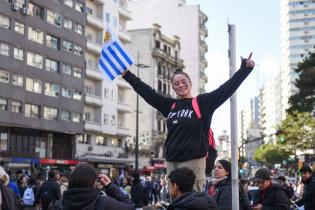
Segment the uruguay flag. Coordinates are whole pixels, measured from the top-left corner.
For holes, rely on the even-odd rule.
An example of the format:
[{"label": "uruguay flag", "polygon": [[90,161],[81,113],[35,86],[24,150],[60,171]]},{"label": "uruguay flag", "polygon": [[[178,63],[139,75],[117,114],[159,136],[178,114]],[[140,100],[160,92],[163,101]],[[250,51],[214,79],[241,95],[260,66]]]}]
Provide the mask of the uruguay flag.
[{"label": "uruguay flag", "polygon": [[103,45],[98,64],[99,70],[103,71],[105,73],[106,77],[110,79],[110,80],[114,80],[117,76],[122,74],[125,71],[134,63],[134,59],[126,49],[120,41],[110,29],[108,26],[104,37],[104,45]]}]

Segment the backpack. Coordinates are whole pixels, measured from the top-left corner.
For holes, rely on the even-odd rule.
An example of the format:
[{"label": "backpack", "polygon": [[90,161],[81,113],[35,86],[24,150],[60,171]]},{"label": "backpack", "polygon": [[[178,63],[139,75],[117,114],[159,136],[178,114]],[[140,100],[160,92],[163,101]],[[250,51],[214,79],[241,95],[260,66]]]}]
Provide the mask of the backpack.
[{"label": "backpack", "polygon": [[25,206],[33,206],[35,201],[34,193],[32,188],[30,187],[28,187],[24,192],[23,197],[22,199]]},{"label": "backpack", "polygon": [[[215,161],[218,155],[217,153],[215,140],[214,137],[212,129],[209,127],[207,130],[207,137],[208,141],[207,148],[206,163],[206,167],[205,171],[206,175],[211,176],[212,170],[213,170]],[[204,127],[204,122],[201,117],[202,117],[200,111],[197,99],[197,97],[193,97],[192,102],[192,106],[198,118]],[[176,102],[175,101],[172,105],[171,110],[172,110],[175,108],[176,104]]]}]

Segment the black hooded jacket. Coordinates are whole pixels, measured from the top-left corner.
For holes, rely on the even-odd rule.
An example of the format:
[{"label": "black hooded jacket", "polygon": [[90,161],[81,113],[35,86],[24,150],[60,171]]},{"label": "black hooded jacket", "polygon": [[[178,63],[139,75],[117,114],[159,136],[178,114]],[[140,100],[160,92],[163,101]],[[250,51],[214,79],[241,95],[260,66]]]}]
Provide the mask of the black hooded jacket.
[{"label": "black hooded jacket", "polygon": [[304,205],[304,209],[307,210],[315,210],[315,178],[311,177],[305,181],[302,181],[304,185],[303,197],[295,203],[299,206],[300,206]]},{"label": "black hooded jacket", "polygon": [[185,193],[181,195],[181,196],[177,198],[168,206],[167,210],[217,210],[217,207],[215,201],[213,197],[211,197],[205,193],[197,192],[188,192],[190,193]]},{"label": "black hooded jacket", "polygon": [[290,208],[290,202],[286,193],[286,189],[281,186],[276,184],[272,184],[265,192],[261,191],[260,194],[260,198],[258,203],[262,205],[262,210],[289,210]]},{"label": "black hooded jacket", "polygon": [[93,188],[75,188],[69,189],[64,192],[61,206],[63,210],[113,210],[111,209],[120,210],[133,210],[135,209],[127,195],[126,195],[114,184],[110,184],[106,189],[107,196],[101,196],[99,192]]}]

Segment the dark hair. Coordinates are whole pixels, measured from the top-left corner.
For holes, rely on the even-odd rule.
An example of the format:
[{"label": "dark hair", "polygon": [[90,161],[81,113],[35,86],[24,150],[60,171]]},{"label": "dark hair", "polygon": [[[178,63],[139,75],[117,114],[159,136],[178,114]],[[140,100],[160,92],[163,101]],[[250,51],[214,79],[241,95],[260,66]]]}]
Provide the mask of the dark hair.
[{"label": "dark hair", "polygon": [[186,167],[182,167],[174,170],[170,173],[168,177],[171,183],[175,183],[178,185],[179,189],[179,191],[183,193],[186,192],[191,192],[193,188],[194,183],[196,178],[196,176],[193,171]]},{"label": "dark hair", "polygon": [[135,172],[131,175],[133,179],[133,180],[132,184],[135,185],[139,183],[140,181],[140,177],[139,173]]},{"label": "dark hair", "polygon": [[190,83],[191,81],[191,80],[188,74],[184,72],[183,71],[182,69],[179,69],[175,70],[175,71],[172,76],[171,79],[171,81],[172,83],[175,75],[182,74],[186,76],[189,80]]},{"label": "dark hair", "polygon": [[51,170],[48,172],[48,178],[52,179],[55,178],[55,171]]},{"label": "dark hair", "polygon": [[277,180],[281,181],[286,182],[286,178],[283,176],[279,176],[278,175]]},{"label": "dark hair", "polygon": [[75,188],[92,188],[94,185],[97,175],[95,169],[91,166],[87,164],[79,164],[71,174],[69,180],[69,182],[68,189]]},{"label": "dark hair", "polygon": [[218,162],[222,165],[225,170],[225,171],[229,173],[229,176],[231,176],[231,163],[229,161],[222,159],[218,160]]}]

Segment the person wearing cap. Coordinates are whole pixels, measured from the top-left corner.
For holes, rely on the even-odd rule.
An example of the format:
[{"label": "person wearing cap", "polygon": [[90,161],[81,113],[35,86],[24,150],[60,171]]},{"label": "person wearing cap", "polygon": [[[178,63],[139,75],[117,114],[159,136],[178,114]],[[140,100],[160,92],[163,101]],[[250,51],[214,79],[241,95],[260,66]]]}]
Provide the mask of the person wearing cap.
[{"label": "person wearing cap", "polygon": [[[215,185],[214,197],[216,201],[219,210],[232,210],[232,192],[231,171],[231,164],[229,161],[221,159],[216,162],[214,170],[214,175],[215,179],[213,181],[214,187]],[[241,186],[239,186],[239,204],[240,210],[248,210],[250,207],[248,198],[246,194]]]},{"label": "person wearing cap", "polygon": [[278,176],[276,180],[277,180],[278,184],[285,188],[286,192],[287,195],[290,200],[293,197],[294,193],[294,192],[293,188],[289,186],[286,182],[286,178],[283,176]]},{"label": "person wearing cap", "polygon": [[256,203],[252,206],[252,210],[289,210],[290,208],[290,202],[286,193],[285,189],[281,186],[272,182],[270,176],[270,172],[267,168],[262,168],[257,171],[253,180],[257,183],[260,190],[260,196],[258,202]]},{"label": "person wearing cap", "polygon": [[301,199],[297,201],[296,202],[296,203],[299,207],[304,205],[304,209],[307,210],[315,210],[315,180],[312,176],[312,170],[310,167],[306,166],[305,166],[300,169],[300,170],[302,178],[302,182],[304,185],[303,195]]}]

